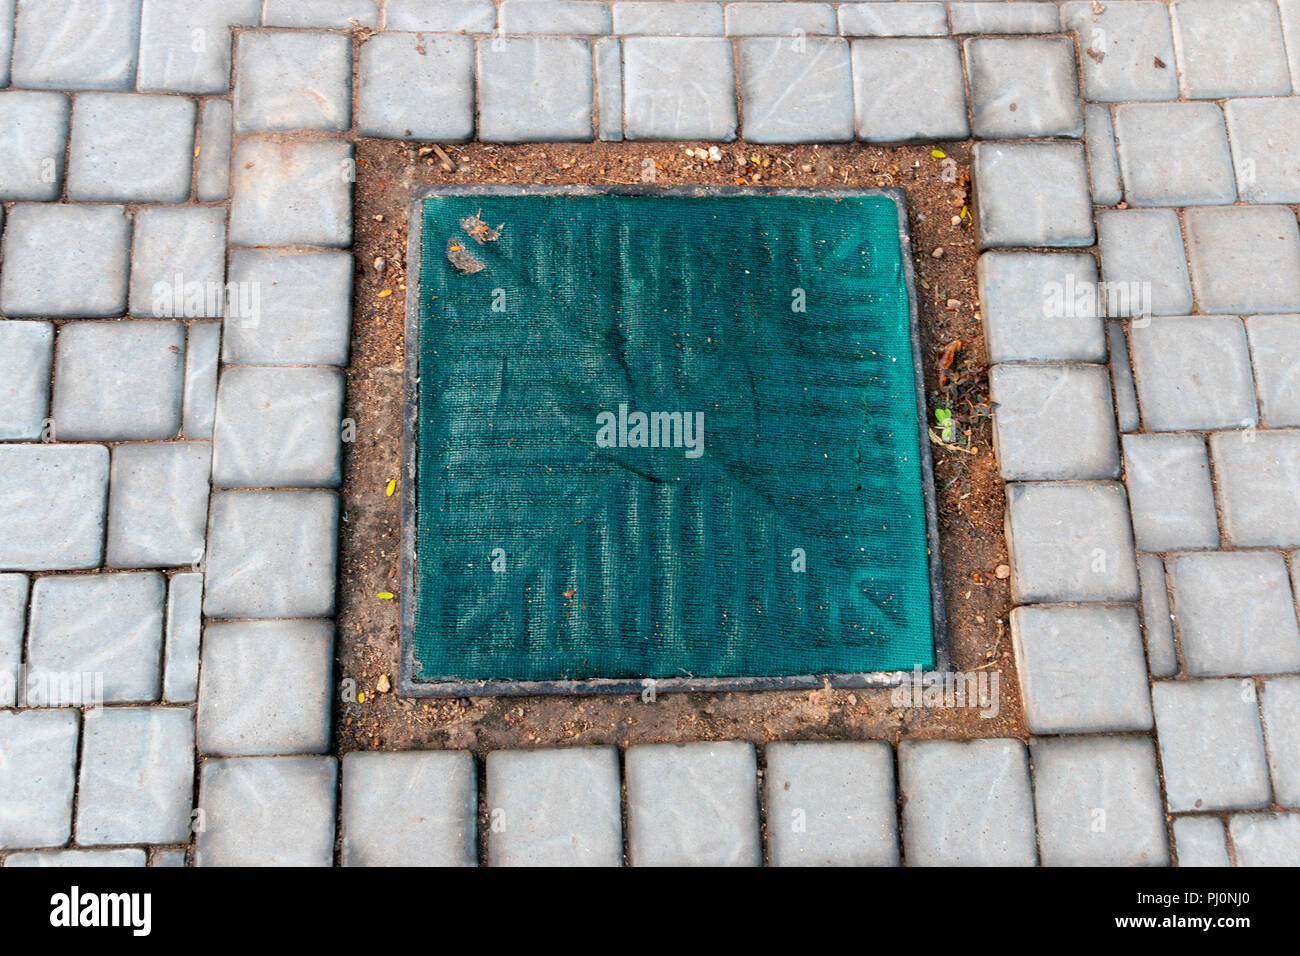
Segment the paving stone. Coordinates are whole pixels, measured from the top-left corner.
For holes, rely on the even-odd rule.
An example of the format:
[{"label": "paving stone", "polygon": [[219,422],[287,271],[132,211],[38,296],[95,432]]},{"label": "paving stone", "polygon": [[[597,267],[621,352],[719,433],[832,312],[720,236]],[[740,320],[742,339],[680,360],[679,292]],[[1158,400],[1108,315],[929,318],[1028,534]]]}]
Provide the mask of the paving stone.
[{"label": "paving stone", "polygon": [[904,800],[902,819],[905,860],[911,866],[1032,866],[1036,861],[1033,809],[1025,744],[1011,738],[967,741],[905,740],[899,744],[899,778]]},{"label": "paving stone", "polygon": [[1270,789],[1258,709],[1253,683],[1237,680],[1206,680],[1200,681],[1155,682],[1152,692],[1168,806],[1173,812],[1260,808],[1270,805]]},{"label": "paving stone", "polygon": [[1173,820],[1174,838],[1177,850],[1179,867],[1227,867],[1231,865],[1227,850],[1225,829],[1222,822],[1217,817],[1203,816],[1183,816]]},{"label": "paving stone", "polygon": [[1300,90],[1300,0],[1278,0],[1279,9],[1286,47],[1288,52],[1293,89]]},{"label": "paving stone", "polygon": [[354,179],[353,145],[341,140],[281,142],[252,138],[243,140],[236,149],[229,233],[231,245],[274,246],[303,244],[345,247],[352,240],[351,185]]},{"label": "paving stone", "polygon": [[1300,430],[1262,430],[1258,432],[1220,433],[1210,437],[1210,446],[1218,489],[1224,536],[1235,547],[1300,547]]},{"label": "paving stone", "polygon": [[1231,158],[1222,111],[1215,103],[1130,103],[1115,108],[1115,130],[1126,199],[1130,205],[1176,206],[1231,203],[1237,198]]},{"label": "paving stone", "polygon": [[860,139],[872,142],[903,142],[932,139],[961,141],[970,135],[963,74],[957,40],[945,39],[864,38],[851,43],[856,128]]},{"label": "paving stone", "polygon": [[1193,310],[1193,299],[1177,211],[1162,209],[1098,210],[1097,229],[1102,268],[1107,290],[1107,314],[1117,317],[1132,317],[1145,314],[1168,315],[1187,315]]},{"label": "paving stone", "polygon": [[90,445],[24,445],[0,447],[0,550],[0,570],[41,570],[94,568],[99,564],[102,555],[109,470],[109,452],[105,447]]},{"label": "paving stone", "polygon": [[1104,362],[1107,354],[1107,342],[1097,298],[1098,288],[1096,261],[1091,255],[993,251],[980,255],[977,268],[982,320],[990,363],[1063,361]]},{"label": "paving stone", "polygon": [[187,336],[183,397],[183,433],[189,439],[209,439],[212,435],[214,417],[221,330],[220,324],[215,322],[200,322],[189,325]]},{"label": "paving stone", "polygon": [[994,444],[1000,473],[1005,480],[1058,480],[1072,478],[1111,478],[1119,475],[1119,459],[1108,372],[1099,365],[996,365],[990,373],[990,395],[994,410]]},{"label": "paving stone", "polygon": [[370,752],[353,751],[342,758],[342,866],[473,866],[476,862],[477,773],[470,752],[449,751]]},{"label": "paving stone", "polygon": [[752,744],[737,741],[632,746],[626,751],[625,764],[628,812],[628,842],[630,862],[637,866],[757,866],[761,861],[755,754]]},{"label": "paving stone", "polygon": [[199,573],[174,574],[169,580],[165,616],[165,648],[163,686],[164,699],[172,703],[189,703],[195,701],[197,695],[202,609],[203,576]]},{"label": "paving stone", "polygon": [[5,867],[59,867],[92,868],[144,867],[147,863],[144,850],[136,848],[121,848],[123,849],[95,850],[68,849],[11,854],[5,861]]},{"label": "paving stone", "polygon": [[49,323],[11,320],[0,322],[0,440],[35,439],[40,437],[48,411],[54,336],[54,326]]},{"label": "paving stone", "polygon": [[1123,437],[1125,473],[1136,544],[1139,550],[1153,552],[1218,548],[1220,541],[1207,453],[1203,438],[1195,434],[1130,434]]},{"label": "paving stone", "polygon": [[853,91],[848,42],[840,38],[820,38],[752,37],[740,41],[740,97],[745,109],[744,134],[748,142],[850,142],[854,136]]},{"label": "paving stone", "polygon": [[1117,205],[1123,197],[1113,125],[1109,108],[1101,104],[1085,104],[1084,109],[1086,143],[1085,148],[1090,171],[1093,203],[1102,206]]},{"label": "paving stone", "polygon": [[170,868],[186,866],[186,853],[184,849],[161,850],[155,849],[150,866],[157,868],[164,867]]},{"label": "paving stone", "polygon": [[346,30],[355,25],[374,29],[378,26],[378,0],[266,0],[262,24],[273,27],[332,28]]},{"label": "paving stone", "polygon": [[1018,603],[1046,603],[1138,600],[1139,590],[1124,486],[1116,482],[1041,483],[1015,483],[1007,486],[1007,536],[1011,554],[1013,599]]},{"label": "paving stone", "polygon": [[1052,4],[1018,3],[959,2],[949,4],[949,17],[953,34],[995,34],[1002,33],[1023,34],[1056,32],[1060,26],[1059,12]]},{"label": "paving stone", "polygon": [[1112,389],[1115,397],[1117,421],[1121,432],[1136,431],[1140,424],[1135,383],[1133,377],[1128,348],[1122,321],[1113,319],[1107,321],[1107,337],[1111,359],[1110,366],[1112,381]]},{"label": "paving stone", "polygon": [[[0,711],[0,788],[6,796],[0,803],[0,848],[57,846],[67,842],[71,829],[79,717],[74,709],[38,711]],[[12,856],[5,863],[12,865]]]},{"label": "paving stone", "polygon": [[295,252],[286,250],[240,249],[231,252],[229,279],[241,300],[237,306],[233,299],[225,322],[223,355],[226,362],[238,364],[310,364],[347,365],[349,354],[353,259],[346,251]]},{"label": "paving stone", "polygon": [[209,99],[204,101],[201,109],[199,139],[200,152],[196,160],[196,195],[198,200],[204,202],[219,202],[229,198],[230,163],[232,127],[232,106],[229,100]]},{"label": "paving stone", "polygon": [[623,102],[622,57],[621,42],[618,38],[603,37],[595,41],[594,54],[599,138],[603,141],[621,141],[623,137]]},{"label": "paving stone", "polygon": [[1294,315],[1258,316],[1247,319],[1247,335],[1250,346],[1262,422],[1273,427],[1300,427],[1300,314]]},{"label": "paving stone", "polygon": [[75,832],[79,845],[188,842],[193,798],[194,756],[194,729],[192,713],[186,708],[109,708],[85,722]]},{"label": "paving stone", "polygon": [[[846,36],[942,36],[948,34],[948,17],[941,3],[912,2],[904,4],[871,2],[839,4],[838,9],[839,32]],[[735,4],[728,4],[729,9]]]},{"label": "paving stone", "polygon": [[[731,41],[720,38],[632,37],[623,41],[624,107],[624,135],[631,140],[663,139],[668,140],[697,139],[709,141],[731,141],[736,137],[737,114]],[[694,79],[689,85],[679,82],[682,75],[691,75]]]},{"label": "paving stone", "polygon": [[0,199],[51,201],[60,196],[69,126],[70,104],[68,97],[60,93],[10,90],[0,93],[0,127],[7,133],[0,143]]},{"label": "paving stone", "polygon": [[1181,317],[1155,317],[1133,325],[1130,338],[1142,414],[1148,428],[1156,431],[1245,427],[1257,423],[1257,413],[1246,337],[1242,321],[1233,316],[1185,316]]},{"label": "paving stone", "polygon": [[1239,194],[1243,200],[1253,202],[1300,203],[1300,144],[1291,132],[1300,127],[1300,97],[1281,98],[1237,99],[1229,100],[1224,106]]},{"label": "paving stone", "polygon": [[88,93],[77,96],[72,113],[68,168],[67,195],[72,200],[94,202],[145,202],[178,203],[189,199],[197,107],[193,100],[175,96],[105,93]]},{"label": "paving stone", "polygon": [[1284,206],[1239,206],[1213,209],[1188,209],[1184,215],[1192,277],[1198,303],[1201,311],[1239,314],[1293,312],[1300,310],[1300,234],[1294,214]]},{"label": "paving stone", "polygon": [[332,756],[288,756],[205,760],[201,773],[199,808],[203,811],[203,826],[197,834],[195,860],[196,866],[332,866],[335,829],[337,762]]},{"label": "paving stone", "polygon": [[643,2],[637,1],[612,3],[612,29],[615,34],[627,35],[690,36],[721,36],[724,32],[723,4],[698,1],[689,3],[671,2]]},{"label": "paving stone", "polygon": [[1010,623],[1028,729],[1035,734],[1059,734],[1149,730],[1152,722],[1145,658],[1136,610],[1131,607],[1078,607],[1059,605],[1020,606],[1011,612]]},{"label": "paving stone", "polygon": [[185,327],[173,321],[129,321],[121,322],[74,322],[61,327],[56,342],[52,413],[59,440],[110,440],[157,439],[174,437],[180,428],[185,338]]},{"label": "paving stone", "polygon": [[1267,813],[1263,814],[1233,815],[1228,822],[1238,866],[1294,867],[1300,856],[1300,814]]},{"label": "paving stone", "polygon": [[[102,694],[104,702],[145,702],[158,700],[159,692],[165,578],[154,572],[40,577],[33,584],[28,662],[32,672],[60,678],[69,677],[92,681],[97,690],[102,676]],[[88,690],[83,690],[83,700],[92,696]]]},{"label": "paving stone", "polygon": [[[333,668],[333,622],[314,620],[209,623],[203,635],[201,677],[198,710],[198,745],[201,753],[228,756],[297,753],[325,753],[329,751]],[[256,686],[274,687],[274,692],[249,694],[249,688]]]},{"label": "paving stone", "polygon": [[9,82],[9,65],[12,53],[13,26],[15,11],[15,0],[0,0],[0,86],[7,86]]},{"label": "paving stone", "polygon": [[390,31],[423,31],[449,33],[492,33],[496,18],[496,5],[490,0],[441,0],[437,3],[430,3],[426,0],[385,0],[385,30]]},{"label": "paving stone", "polygon": [[166,567],[192,564],[202,558],[207,511],[212,448],[208,442],[142,443],[121,444],[112,452],[106,564],[110,567]]},{"label": "paving stone", "polygon": [[1154,751],[1148,738],[1095,737],[1040,739],[1032,741],[1034,796],[1043,866],[1163,866],[1169,863],[1169,850]]},{"label": "paving stone", "polygon": [[827,742],[773,743],[766,747],[766,776],[767,829],[771,862],[778,866],[898,866],[899,850],[893,752],[889,744],[882,741],[856,742]]},{"label": "paving stone", "polygon": [[13,86],[26,88],[87,90],[130,89],[135,80],[140,16],[140,0],[25,0],[17,6],[11,79]]},{"label": "paving stone", "polygon": [[1048,136],[1079,137],[1083,131],[1083,114],[1079,98],[1073,43],[1068,38],[975,38],[964,41],[965,60],[969,79],[973,134],[982,139]]},{"label": "paving stone", "polygon": [[16,706],[17,698],[17,686],[21,661],[29,588],[27,576],[20,574],[0,574],[0,708]]},{"label": "paving stone", "polygon": [[974,166],[977,237],[981,247],[1024,246],[1084,246],[1093,244],[1092,210],[1083,146],[1076,143],[980,143],[974,146]]},{"label": "paving stone", "polygon": [[198,94],[221,94],[230,90],[232,32],[230,27],[237,25],[257,25],[261,10],[260,0],[207,0],[198,4],[177,3],[172,0],[144,0],[141,7],[138,88],[143,91],[172,92]]},{"label": "paving stone", "polygon": [[97,317],[119,315],[126,311],[131,222],[122,206],[80,206],[45,204],[19,204],[9,210],[0,271],[0,312],[6,316],[71,317]]},{"label": "paving stone", "polygon": [[[592,56],[590,43],[585,37],[509,37],[477,45],[478,139],[489,142],[587,141],[593,138],[592,110],[593,104]],[[710,63],[693,64],[693,69],[708,75]]]},{"label": "paving stone", "polygon": [[220,207],[186,206],[173,208],[143,208],[136,212],[129,299],[130,312],[137,316],[188,318],[220,317],[224,297],[226,212]]},{"label": "paving stone", "polygon": [[1300,676],[1274,678],[1265,682],[1261,696],[1261,708],[1275,800],[1279,804],[1289,807],[1300,807]]},{"label": "paving stone", "polygon": [[1231,96],[1286,94],[1291,90],[1281,25],[1276,4],[1270,0],[1234,0],[1228,16],[1220,0],[1178,0],[1170,6],[1182,95],[1190,99],[1220,99]]},{"label": "paving stone", "polygon": [[361,46],[357,102],[357,126],[363,135],[402,139],[466,141],[474,135],[474,40],[466,35],[425,36],[421,34],[385,33],[371,38]]},{"label": "paving stone", "polygon": [[563,749],[494,751],[486,759],[487,805],[491,826],[488,838],[488,861],[494,866],[590,866],[613,867],[622,865],[621,784],[617,749],[611,747],[572,747]]},{"label": "paving stone", "polygon": [[338,504],[333,492],[226,491],[213,493],[210,509],[204,613],[210,617],[256,618],[329,617],[334,616],[334,585],[337,562]]},{"label": "paving stone", "polygon": [[502,0],[498,12],[500,33],[517,34],[596,35],[609,33],[611,26],[610,11],[605,3],[579,2],[575,0]]},{"label": "paving stone", "polygon": [[1143,619],[1147,650],[1148,669],[1154,677],[1170,677],[1178,673],[1179,665],[1173,636],[1172,615],[1169,600],[1164,564],[1158,556],[1151,554],[1138,554]]},{"label": "paving stone", "polygon": [[238,35],[235,52],[234,127],[237,132],[303,130],[347,130],[351,124],[352,40],[342,33],[250,31]]},{"label": "paving stone", "polygon": [[1104,4],[1100,13],[1090,0],[1063,3],[1060,12],[1063,29],[1078,32],[1085,97],[1092,102],[1111,102],[1133,100],[1173,100],[1178,98],[1178,82],[1168,7],[1162,2],[1118,2]]},{"label": "paving stone", "polygon": [[726,34],[733,36],[771,36],[832,35],[836,33],[836,10],[828,3],[802,2],[772,3],[768,2],[726,3],[724,9]]}]

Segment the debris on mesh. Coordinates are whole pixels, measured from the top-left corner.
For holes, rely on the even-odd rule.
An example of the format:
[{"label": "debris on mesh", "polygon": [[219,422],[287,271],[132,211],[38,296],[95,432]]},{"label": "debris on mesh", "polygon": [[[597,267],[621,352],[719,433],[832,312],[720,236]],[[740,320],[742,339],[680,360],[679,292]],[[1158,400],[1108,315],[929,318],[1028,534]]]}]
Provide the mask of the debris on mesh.
[{"label": "debris on mesh", "polygon": [[485,268],[485,264],[469,252],[464,244],[458,238],[448,238],[446,256],[451,263],[461,274],[471,274],[479,272]]},{"label": "debris on mesh", "polygon": [[504,222],[495,229],[491,227],[481,218],[479,212],[474,215],[460,219],[459,223],[469,236],[480,244],[490,241],[498,240],[504,227]]}]

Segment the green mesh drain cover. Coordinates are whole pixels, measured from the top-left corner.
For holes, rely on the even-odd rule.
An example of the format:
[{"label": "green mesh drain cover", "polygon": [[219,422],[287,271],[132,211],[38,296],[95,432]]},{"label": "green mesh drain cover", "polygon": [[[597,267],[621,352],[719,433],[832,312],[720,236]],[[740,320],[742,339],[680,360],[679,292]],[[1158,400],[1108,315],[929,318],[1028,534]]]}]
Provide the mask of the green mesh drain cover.
[{"label": "green mesh drain cover", "polygon": [[[408,425],[408,455],[415,467],[406,643],[410,680],[464,693],[465,682],[500,681],[473,692],[572,689],[570,684],[521,687],[509,682],[591,681],[590,690],[654,678],[688,686],[801,686],[782,679],[811,675],[856,675],[934,666],[939,603],[932,599],[927,451],[920,440],[915,352],[899,200],[894,194],[613,194],[491,191],[424,198],[420,210],[418,314],[407,321],[415,413]],[[469,234],[475,214],[500,236],[480,243]]]}]

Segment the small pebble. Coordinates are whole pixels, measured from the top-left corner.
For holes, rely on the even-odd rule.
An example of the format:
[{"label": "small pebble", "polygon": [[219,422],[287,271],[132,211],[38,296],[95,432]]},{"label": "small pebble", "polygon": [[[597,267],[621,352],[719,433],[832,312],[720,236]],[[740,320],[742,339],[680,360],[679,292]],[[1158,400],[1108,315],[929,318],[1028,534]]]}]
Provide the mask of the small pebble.
[{"label": "small pebble", "polygon": [[958,299],[949,298],[946,303],[946,307],[951,310],[955,310],[961,307],[961,303]]},{"label": "small pebble", "polygon": [[943,257],[945,251],[943,247],[940,246],[935,248],[932,253],[932,258],[939,259]]},{"label": "small pebble", "polygon": [[386,260],[382,257],[376,257],[373,262],[374,272],[382,274],[386,268]]}]

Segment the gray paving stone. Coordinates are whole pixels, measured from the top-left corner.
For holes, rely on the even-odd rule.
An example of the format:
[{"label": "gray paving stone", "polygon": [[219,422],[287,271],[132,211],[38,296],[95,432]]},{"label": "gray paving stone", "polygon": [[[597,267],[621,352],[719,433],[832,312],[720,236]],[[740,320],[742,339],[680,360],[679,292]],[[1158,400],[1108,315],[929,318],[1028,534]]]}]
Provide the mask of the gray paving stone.
[{"label": "gray paving stone", "polygon": [[[74,709],[39,711],[0,711],[0,786],[6,797],[0,804],[0,848],[57,846],[67,842],[71,832],[79,717]],[[6,863],[12,865],[12,856]]]},{"label": "gray paving stone", "polygon": [[1110,365],[1113,392],[1116,405],[1117,422],[1122,433],[1136,431],[1140,424],[1135,386],[1123,324],[1121,320],[1113,319],[1107,321],[1107,339],[1111,358]]},{"label": "gray paving stone", "polygon": [[1138,600],[1139,592],[1127,504],[1123,486],[1116,482],[1016,483],[1007,487],[1007,535],[1011,555],[1013,599],[1018,603],[1046,603]]},{"label": "gray paving stone", "polygon": [[423,31],[453,33],[492,33],[496,18],[496,5],[490,0],[444,0],[432,4],[425,0],[387,0],[385,7],[385,30],[390,31]]},{"label": "gray paving stone", "polygon": [[628,841],[630,862],[637,866],[725,865],[732,866],[757,866],[761,860],[755,753],[752,744],[737,741],[632,746],[626,751],[625,762],[628,814]]},{"label": "gray paving stone", "polygon": [[608,7],[605,3],[579,2],[575,0],[502,0],[497,11],[501,33],[512,34],[597,35],[610,33],[611,19]]},{"label": "gray paving stone", "polygon": [[913,2],[905,3],[840,3],[838,10],[839,31],[842,35],[859,37],[876,36],[942,36],[948,34],[948,18],[944,7],[941,3]]},{"label": "gray paving stone", "polygon": [[767,828],[771,863],[778,866],[898,866],[899,849],[893,751],[885,741],[853,742],[829,742],[771,743],[766,749],[766,784]]},{"label": "gray paving stone", "polygon": [[172,703],[190,703],[196,699],[197,691],[202,613],[203,576],[199,573],[180,573],[169,578],[165,616],[165,648],[163,682],[163,698]]},{"label": "gray paving stone", "polygon": [[17,700],[17,684],[21,662],[29,588],[29,582],[24,574],[0,574],[0,707],[14,707]]},{"label": "gray paving stone", "polygon": [[1168,806],[1173,812],[1260,808],[1270,805],[1270,791],[1265,752],[1254,685],[1246,680],[1206,680],[1200,681],[1155,682],[1152,691]]},{"label": "gray paving stone", "polygon": [[[628,140],[668,140],[695,139],[730,142],[736,137],[737,115],[732,47],[728,40],[720,38],[631,37],[623,41],[624,108],[624,134]],[[683,74],[694,77],[690,85],[679,82]]]},{"label": "gray paving stone", "polygon": [[72,113],[68,166],[67,193],[71,200],[93,202],[145,202],[178,203],[189,199],[197,107],[193,100],[176,96],[106,93],[87,93],[77,96]]},{"label": "gray paving stone", "polygon": [[1224,106],[1238,190],[1242,199],[1251,202],[1300,203],[1300,141],[1290,132],[1300,127],[1300,97],[1231,99]]},{"label": "gray paving stone", "polygon": [[601,141],[621,141],[623,137],[623,100],[622,57],[621,40],[613,37],[603,37],[595,41],[594,52],[595,77],[598,115],[598,134]]},{"label": "gray paving stone", "polygon": [[724,34],[724,21],[722,4],[697,0],[691,3],[669,2],[647,2],[635,1],[612,3],[612,29],[615,34],[628,35],[715,36]]},{"label": "gray paving stone", "polygon": [[851,43],[856,127],[859,139],[872,142],[905,142],[929,139],[960,140],[970,136],[963,74],[957,41],[945,38],[864,38]]},{"label": "gray paving stone", "polygon": [[415,751],[407,752],[351,752],[342,757],[342,866],[473,866],[476,862],[477,777],[471,753],[454,751]]},{"label": "gray paving stone", "polygon": [[172,92],[198,94],[220,94],[230,90],[232,32],[230,27],[237,25],[257,25],[261,10],[260,0],[207,0],[198,4],[176,3],[172,0],[144,0],[141,7],[139,64],[137,86],[142,91]]},{"label": "gray paving stone", "polygon": [[243,140],[236,148],[229,232],[231,245],[270,246],[305,244],[343,247],[350,245],[352,236],[351,185],[354,179],[353,145],[341,140],[282,142],[253,138]]},{"label": "gray paving stone", "polygon": [[1093,244],[1092,210],[1083,146],[1076,143],[1001,143],[981,142],[974,145],[974,167],[977,238],[982,247],[1026,246],[1084,246]]},{"label": "gray paving stone", "polygon": [[224,298],[226,211],[219,207],[186,206],[171,208],[143,208],[136,213],[129,295],[129,310],[135,316],[189,318],[220,317]]},{"label": "gray paving stone", "polygon": [[1286,47],[1288,52],[1293,89],[1300,90],[1300,0],[1278,0],[1279,9]]},{"label": "gray paving stone", "polygon": [[273,27],[328,28],[347,30],[355,24],[363,27],[374,28],[378,26],[378,0],[266,0],[262,25]]},{"label": "gray paving stone", "polygon": [[1002,33],[1023,34],[1056,32],[1060,26],[1059,12],[1053,5],[1045,3],[1020,3],[958,2],[949,4],[949,17],[953,34],[997,34]]},{"label": "gray paving stone", "polygon": [[459,35],[426,36],[422,34],[384,33],[371,38],[360,49],[357,103],[357,127],[363,135],[402,139],[406,138],[464,142],[474,135],[474,42],[471,36]]},{"label": "gray paving stone", "polygon": [[1293,808],[1300,807],[1300,677],[1292,676],[1269,679],[1264,684],[1261,696],[1261,708],[1275,800],[1278,804]]},{"label": "gray paving stone", "polygon": [[977,267],[981,312],[990,363],[1063,361],[1104,362],[1107,354],[1106,336],[1097,297],[1098,288],[1096,260],[1090,255],[992,251],[980,256]]},{"label": "gray paving stone", "polygon": [[1147,730],[1153,725],[1144,654],[1136,609],[1129,607],[1080,607],[1057,605],[1015,607],[1010,616],[1011,635],[1015,650],[1027,726],[1034,734],[1060,734]]},{"label": "gray paving stone", "polygon": [[1179,667],[1173,633],[1173,622],[1168,593],[1164,564],[1156,554],[1139,554],[1138,559],[1144,629],[1146,640],[1148,668],[1154,677],[1170,677],[1177,673]]},{"label": "gray paving stone", "polygon": [[0,144],[0,199],[50,201],[58,198],[62,181],[71,107],[68,97],[60,93],[10,90],[0,93],[0,127],[7,132]]},{"label": "gray paving stone", "polygon": [[1271,0],[1234,0],[1229,16],[1220,0],[1178,0],[1170,5],[1182,96],[1191,99],[1221,99],[1229,96],[1287,94],[1291,89],[1282,32],[1276,3]]},{"label": "gray paving stone", "polygon": [[[589,39],[576,37],[533,36],[504,38],[477,45],[478,139],[490,142],[584,141],[593,139],[592,109],[593,102],[592,53]],[[694,68],[706,73],[711,64],[696,64]]]},{"label": "gray paving stone", "polygon": [[70,849],[10,854],[5,861],[5,867],[52,867],[97,868],[143,867],[147,864],[144,849],[132,848],[93,850]]},{"label": "gray paving stone", "polygon": [[75,834],[79,845],[188,842],[193,798],[194,756],[194,730],[192,713],[186,708],[108,708],[84,723]]},{"label": "gray paving stone", "polygon": [[351,124],[352,41],[347,35],[335,33],[268,32],[250,31],[238,35],[235,52],[234,120],[236,132],[300,130],[347,130]]},{"label": "gray paving stone", "polygon": [[187,334],[183,395],[183,414],[182,427],[185,437],[192,439],[211,439],[213,428],[221,331],[220,324],[215,322],[198,322],[190,325]]},{"label": "gray paving stone", "polygon": [[349,354],[353,259],[349,253],[342,251],[294,252],[290,250],[238,249],[231,252],[229,279],[241,296],[240,306],[232,300],[224,326],[223,358],[226,362],[240,364],[310,364],[347,365]]},{"label": "gray paving stone", "polygon": [[90,445],[24,445],[0,447],[0,566],[0,570],[41,570],[94,568],[99,564],[102,555],[110,456],[106,447]]},{"label": "gray paving stone", "polygon": [[724,7],[726,34],[733,36],[753,36],[832,35],[836,33],[836,9],[827,3],[805,2],[772,3],[766,2],[727,3]]},{"label": "gray paving stone", "polygon": [[1300,856],[1300,814],[1267,813],[1235,815],[1230,818],[1229,826],[1238,866],[1294,867]]},{"label": "gray paving stone", "polygon": [[208,442],[143,443],[121,444],[113,450],[110,484],[106,565],[113,568],[186,566],[200,560],[203,552],[212,450]]},{"label": "gray paving stone", "polygon": [[56,342],[52,413],[59,440],[110,440],[157,439],[174,437],[180,428],[185,338],[185,327],[173,321],[129,321],[121,322],[74,322],[61,327]]},{"label": "gray paving stone", "polygon": [[1090,172],[1094,204],[1104,206],[1118,205],[1123,196],[1112,120],[1109,108],[1102,104],[1085,104],[1084,109],[1086,142],[1085,146]]},{"label": "gray paving stone", "polygon": [[1187,316],[1179,317],[1156,317],[1134,325],[1129,336],[1143,418],[1148,428],[1157,431],[1245,427],[1258,421],[1246,336],[1241,320],[1233,316]]},{"label": "gray paving stone", "polygon": [[126,311],[131,222],[122,206],[82,206],[43,204],[22,204],[11,207],[7,220],[0,273],[0,312],[6,316],[69,317],[97,317],[119,315]]},{"label": "gray paving stone", "polygon": [[210,509],[204,612],[210,617],[254,618],[329,617],[334,613],[338,510],[336,495],[323,491],[238,491],[213,493]]},{"label": "gray paving stone", "polygon": [[[214,622],[207,625],[202,642],[201,680],[198,709],[198,747],[202,753],[230,756],[329,752],[333,667],[333,624],[326,620]],[[252,691],[261,686],[265,692]]]},{"label": "gray paving stone", "polygon": [[1119,458],[1108,372],[1099,365],[996,365],[990,372],[990,396],[994,411],[994,445],[1000,473],[1005,480],[1059,480],[1073,478],[1113,478],[1119,475]]},{"label": "gray paving stone", "polygon": [[905,802],[902,813],[904,856],[910,866],[1032,866],[1036,861],[1033,809],[1027,756],[1024,744],[1011,738],[967,741],[905,740],[899,744],[899,781]]},{"label": "gray paving stone", "polygon": [[230,164],[232,125],[232,106],[229,100],[209,99],[204,101],[201,109],[199,135],[199,154],[196,160],[196,198],[203,202],[218,202],[229,198]]},{"label": "gray paving stone", "polygon": [[1182,816],[1173,821],[1174,838],[1177,850],[1179,867],[1227,867],[1231,865],[1227,849],[1225,829],[1222,822],[1217,817],[1203,816]]},{"label": "gray paving stone", "polygon": [[1210,447],[1218,489],[1224,536],[1235,547],[1300,547],[1300,430],[1262,430],[1258,432],[1221,433],[1211,436]]},{"label": "gray paving stone", "polygon": [[1247,320],[1247,334],[1250,345],[1262,423],[1275,427],[1300,427],[1300,315],[1277,315],[1273,316],[1256,316]]},{"label": "gray paving stone", "polygon": [[1052,136],[1079,137],[1083,132],[1083,114],[1079,98],[1073,43],[1068,38],[975,38],[964,41],[966,67],[969,80],[973,134],[982,139]]},{"label": "gray paving stone", "polygon": [[1111,102],[1131,100],[1172,100],[1178,98],[1178,82],[1168,7],[1162,2],[1119,2],[1103,4],[1101,12],[1090,0],[1063,3],[1060,12],[1063,29],[1078,32],[1085,97],[1093,102]]},{"label": "gray paving stone", "polygon": [[1218,105],[1210,103],[1128,103],[1116,107],[1114,123],[1126,200],[1132,205],[1159,206],[1177,206],[1233,203],[1236,195],[1231,156],[1222,112]]},{"label": "gray paving stone", "polygon": [[486,756],[487,807],[491,823],[488,838],[488,858],[492,866],[593,866],[614,867],[622,865],[621,784],[617,749],[610,747],[572,747],[560,749],[495,751]]},{"label": "gray paving stone", "polygon": [[54,337],[54,326],[50,323],[12,320],[0,322],[0,440],[35,439],[40,437],[48,410]]},{"label": "gray paving stone", "polygon": [[1300,311],[1300,233],[1295,216],[1288,208],[1277,206],[1240,206],[1210,209],[1188,209],[1184,216],[1193,282],[1200,310],[1207,312],[1225,312],[1237,314],[1293,312]]},{"label": "gray paving stone", "polygon": [[27,88],[88,90],[129,89],[135,81],[141,0],[26,0],[17,6],[11,79],[14,86]]},{"label": "gray paving stone", "polygon": [[91,681],[97,689],[102,676],[102,693],[104,702],[147,702],[159,699],[165,578],[154,572],[127,573],[40,577],[33,584],[28,661],[32,672],[57,677],[69,676]]},{"label": "gray paving stone", "polygon": [[150,865],[155,868],[162,867],[186,867],[186,851],[182,849],[155,849]]},{"label": "gray paving stone", "polygon": [[217,758],[205,761],[200,775],[200,806],[203,824],[197,835],[195,859],[196,866],[305,866],[326,867],[332,865],[335,827],[337,763],[334,757],[320,756]]},{"label": "gray paving stone", "polygon": [[1139,550],[1153,552],[1218,548],[1220,543],[1208,458],[1203,438],[1195,434],[1130,434],[1123,437],[1125,473],[1136,544]]},{"label": "gray paving stone", "polygon": [[1178,216],[1176,210],[1156,209],[1128,209],[1124,210],[1098,210],[1097,229],[1102,268],[1107,290],[1107,314],[1117,317],[1132,317],[1144,314],[1167,315],[1187,315],[1193,310],[1193,299]]},{"label": "gray paving stone", "polygon": [[744,134],[748,142],[850,142],[854,136],[853,91],[848,42],[840,38],[751,37],[740,41],[740,95],[744,108]]},{"label": "gray paving stone", "polygon": [[1039,739],[1032,742],[1034,791],[1042,866],[1167,866],[1170,857],[1153,746],[1148,738],[1095,737]]}]

